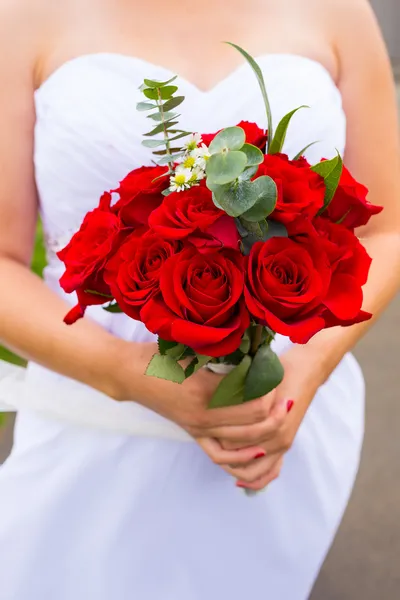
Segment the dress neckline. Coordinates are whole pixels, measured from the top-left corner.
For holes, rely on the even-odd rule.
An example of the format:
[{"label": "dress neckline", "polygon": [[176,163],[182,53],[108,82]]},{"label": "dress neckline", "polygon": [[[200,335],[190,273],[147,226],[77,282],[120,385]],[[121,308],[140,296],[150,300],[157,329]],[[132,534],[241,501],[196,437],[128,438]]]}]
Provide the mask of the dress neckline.
[{"label": "dress neckline", "polygon": [[[115,60],[123,61],[129,64],[136,64],[146,68],[145,76],[152,78],[152,71],[161,72],[170,77],[176,74],[179,82],[191,88],[197,93],[206,96],[212,94],[216,90],[238,76],[245,68],[250,69],[249,65],[244,61],[231,71],[224,77],[211,87],[207,89],[202,89],[190,80],[176,73],[169,68],[152,62],[140,57],[114,52],[95,52],[83,54],[70,58],[54,69],[54,71],[44,80],[36,90],[35,94],[41,94],[53,80],[58,77],[65,71],[82,62],[94,60]],[[332,74],[320,61],[300,54],[292,53],[266,53],[255,57],[255,60],[262,65],[269,63],[281,61],[283,62],[292,61],[302,62],[317,69],[325,75],[335,89],[340,94],[339,90]]]}]

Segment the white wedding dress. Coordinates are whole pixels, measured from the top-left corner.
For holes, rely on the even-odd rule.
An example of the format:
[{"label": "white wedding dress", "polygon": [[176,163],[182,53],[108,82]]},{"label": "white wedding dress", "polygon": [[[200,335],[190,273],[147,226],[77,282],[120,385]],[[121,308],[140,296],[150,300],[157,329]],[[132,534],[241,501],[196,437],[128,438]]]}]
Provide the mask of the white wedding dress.
[{"label": "white wedding dress", "polygon": [[[257,598],[268,600],[306,600],[346,508],[357,471],[363,435],[364,387],[362,375],[354,358],[349,354],[319,391],[287,456],[280,478],[263,493],[249,499],[234,483],[180,428],[132,402],[120,404],[84,386],[31,364],[26,372],[3,363],[0,367],[0,403],[19,411],[12,454],[0,470],[0,600],[234,600]],[[138,88],[144,77],[166,79],[172,72],[137,58],[105,53],[82,56],[62,65],[36,92],[35,168],[49,261],[45,274],[46,283],[58,294],[62,294],[58,281],[63,269],[54,252],[66,242],[104,190],[113,189],[129,170],[151,162],[151,154],[141,145],[142,133],[148,129],[148,121],[134,107],[141,98]],[[297,55],[268,55],[258,58],[267,82],[275,122],[290,110],[305,103],[311,107],[295,115],[284,149],[292,157],[310,141],[321,140],[307,152],[312,162],[345,150],[345,121],[340,94],[327,70],[315,61]],[[244,64],[209,91],[201,91],[188,81],[179,79],[180,91],[186,96],[181,123],[184,129],[209,133],[244,120],[266,123],[262,100],[252,71]],[[117,335],[141,341],[153,339],[142,325],[95,307],[88,313]],[[276,348],[282,352],[289,342],[279,337]]]}]

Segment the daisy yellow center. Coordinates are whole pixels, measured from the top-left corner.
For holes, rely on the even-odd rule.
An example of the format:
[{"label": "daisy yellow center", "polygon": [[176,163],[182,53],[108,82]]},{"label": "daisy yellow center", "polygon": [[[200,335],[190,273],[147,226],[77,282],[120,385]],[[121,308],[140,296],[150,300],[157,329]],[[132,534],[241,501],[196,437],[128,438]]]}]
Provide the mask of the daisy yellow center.
[{"label": "daisy yellow center", "polygon": [[180,186],[185,184],[186,180],[186,178],[185,174],[177,174],[175,177],[175,183]]},{"label": "daisy yellow center", "polygon": [[195,164],[195,158],[191,156],[188,156],[185,160],[183,164],[184,167],[189,169],[192,168]]},{"label": "daisy yellow center", "polygon": [[187,149],[190,151],[192,151],[196,149],[197,148],[197,144],[196,141],[192,140],[194,141],[189,142],[187,145]]}]

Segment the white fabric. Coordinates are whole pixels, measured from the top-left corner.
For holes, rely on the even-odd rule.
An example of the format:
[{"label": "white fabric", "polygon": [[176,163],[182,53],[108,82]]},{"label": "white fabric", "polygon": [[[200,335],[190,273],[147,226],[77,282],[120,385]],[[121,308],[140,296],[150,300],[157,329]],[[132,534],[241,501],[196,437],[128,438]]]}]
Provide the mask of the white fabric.
[{"label": "white fabric", "polygon": [[[0,600],[126,600],[210,600],[255,597],[267,600],[306,600],[342,516],[356,475],[363,435],[364,389],[362,375],[353,357],[348,355],[318,393],[287,456],[282,476],[264,493],[250,499],[235,487],[230,477],[212,463],[180,428],[134,403],[119,404],[88,388],[31,363],[27,371],[0,365],[0,403],[19,410],[14,451],[0,471]],[[143,115],[134,110],[140,95],[138,87],[144,77],[167,79],[171,71],[140,59],[114,54],[92,54],[71,60],[56,71],[36,93],[35,167],[49,260],[45,275],[46,283],[60,295],[58,280],[63,270],[54,253],[79,226],[84,214],[95,206],[102,191],[114,188],[129,170],[151,161],[150,152],[140,145],[142,133],[149,127]],[[312,140],[322,140],[306,153],[312,162],[345,150],[345,119],[339,93],[327,71],[317,62],[296,55],[268,55],[258,59],[266,77],[275,122],[291,109],[305,103],[311,107],[296,114],[284,148],[292,156]],[[243,65],[207,93],[181,78],[178,85],[186,98],[181,123],[188,130],[211,132],[244,119],[265,124],[264,108],[252,71]],[[129,340],[147,341],[153,338],[142,325],[94,307],[89,313],[108,330]],[[279,337],[276,350],[282,352],[289,342]]]}]

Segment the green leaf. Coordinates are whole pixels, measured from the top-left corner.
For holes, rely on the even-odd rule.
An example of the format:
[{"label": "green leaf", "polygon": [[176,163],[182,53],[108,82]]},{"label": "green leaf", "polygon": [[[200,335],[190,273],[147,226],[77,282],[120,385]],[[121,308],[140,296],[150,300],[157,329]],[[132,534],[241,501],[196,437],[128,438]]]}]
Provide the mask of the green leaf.
[{"label": "green leaf", "polygon": [[209,150],[211,154],[219,153],[226,149],[235,151],[241,149],[245,143],[245,134],[244,130],[240,127],[235,126],[226,128],[219,132],[212,141],[209,146]]},{"label": "green leaf", "polygon": [[166,144],[166,141],[164,140],[143,140],[142,143],[142,145],[148,148],[154,148]]},{"label": "green leaf", "polygon": [[256,174],[258,170],[258,166],[252,166],[247,168],[243,171],[243,172],[239,177],[239,181],[248,181]]},{"label": "green leaf", "polygon": [[106,299],[113,300],[113,296],[108,294],[106,294],[93,290],[85,290],[84,289],[85,293],[101,297],[103,297]]},{"label": "green leaf", "polygon": [[[267,176],[263,176],[254,181],[238,181],[214,189],[215,202],[230,216],[237,217],[245,213],[250,216],[247,220],[260,221],[272,212],[275,206],[277,197],[276,186],[272,179]],[[257,205],[253,213],[249,210]]]},{"label": "green leaf", "polygon": [[177,79],[177,76],[173,76],[173,77],[166,81],[160,81],[148,79],[144,79],[144,83],[147,87],[154,88],[160,88],[165,86],[169,84]]},{"label": "green leaf", "polygon": [[215,408],[232,406],[242,404],[244,400],[244,393],[246,377],[252,364],[252,358],[246,354],[240,364],[235,367],[231,372],[222,379],[213,396],[210,403],[209,408]]},{"label": "green leaf", "polygon": [[288,232],[285,226],[281,223],[272,220],[268,220],[268,230],[264,240],[265,241],[274,237],[288,237]]},{"label": "green leaf", "polygon": [[177,90],[177,86],[168,86],[155,89],[151,88],[147,88],[143,90],[143,94],[148,98],[152,100],[158,100],[162,99],[165,100],[169,100],[172,96]]},{"label": "green leaf", "polygon": [[245,143],[241,149],[241,151],[245,153],[247,158],[247,163],[248,167],[253,167],[258,165],[262,163],[264,159],[264,155],[260,149],[253,145]]},{"label": "green leaf", "polygon": [[160,166],[170,163],[174,163],[185,154],[182,151],[181,153],[172,155],[168,154],[166,154],[161,158],[157,161]]},{"label": "green leaf", "polygon": [[267,116],[268,124],[268,137],[267,146],[269,150],[270,141],[273,137],[273,129],[272,116],[270,104],[262,72],[259,66],[252,56],[249,53],[239,46],[235,44],[230,42],[225,42],[229,45],[236,49],[246,60],[249,64],[253,70],[255,74],[260,87],[265,106]]},{"label": "green leaf", "polygon": [[167,355],[163,355],[155,354],[149,364],[146,371],[146,375],[172,381],[172,382],[181,384],[185,379],[185,373],[182,367],[171,357]]},{"label": "green leaf", "polygon": [[171,112],[162,113],[164,114],[158,112],[150,115],[147,115],[147,118],[149,118],[157,122],[165,121],[166,122],[181,116],[180,114],[170,111]]},{"label": "green leaf", "polygon": [[268,224],[265,220],[258,223],[252,223],[246,221],[241,217],[240,219],[236,219],[237,226],[240,234],[242,238],[242,250],[245,255],[249,255],[252,247],[256,242],[265,241],[268,235]]},{"label": "green leaf", "polygon": [[173,341],[167,341],[162,339],[159,336],[157,341],[159,353],[162,355],[166,355],[168,351],[174,348],[179,345],[177,342]]},{"label": "green leaf", "polygon": [[253,360],[247,375],[244,388],[244,397],[245,401],[253,400],[267,394],[277,387],[283,379],[284,374],[284,370],[277,354],[273,352],[269,345],[263,345],[258,350]]},{"label": "green leaf", "polygon": [[312,171],[316,172],[324,178],[326,188],[324,206],[320,212],[326,209],[329,205],[337,189],[343,170],[343,162],[339,152],[336,157],[330,160],[323,161],[312,167]]},{"label": "green leaf", "polygon": [[207,178],[209,178],[211,184],[224,185],[234,181],[244,170],[247,164],[247,159],[245,153],[238,151],[230,151],[212,155],[207,162],[206,170]]},{"label": "green leaf", "polygon": [[213,357],[202,355],[197,354],[185,370],[185,377],[188,378],[213,359],[211,358]]},{"label": "green leaf", "polygon": [[170,142],[173,141],[186,137],[189,135],[192,135],[188,132],[184,132],[169,139]]},{"label": "green leaf", "polygon": [[310,107],[303,105],[295,109],[290,112],[282,118],[278,125],[274,136],[270,143],[269,150],[269,154],[275,154],[281,152],[286,138],[288,127],[292,118],[300,109]]},{"label": "green leaf", "polygon": [[252,193],[257,195],[257,199],[251,208],[242,215],[247,221],[254,222],[258,222],[264,219],[272,213],[276,205],[277,199],[277,188],[275,182],[268,176],[262,176],[249,183],[251,187]]},{"label": "green leaf", "polygon": [[183,344],[177,344],[176,346],[166,351],[166,354],[175,360],[178,361],[181,359],[185,352],[186,348],[187,347]]},{"label": "green leaf", "polygon": [[251,342],[250,337],[248,331],[246,331],[242,339],[241,344],[239,348],[242,353],[247,355],[250,350]]},{"label": "green leaf", "polygon": [[172,110],[182,104],[186,97],[182,96],[177,96],[173,98],[172,98],[164,103],[162,107],[164,112],[165,113]]},{"label": "green leaf", "polygon": [[136,109],[139,111],[145,111],[157,108],[157,105],[152,103],[144,102],[139,102],[138,104],[137,102]]},{"label": "green leaf", "polygon": [[162,123],[160,124],[151,131],[142,135],[147,136],[151,136],[156,135],[163,132],[165,127],[166,131],[168,128],[173,126],[177,124],[179,122],[177,121],[171,121],[166,124],[167,123]]},{"label": "green leaf", "polygon": [[102,307],[106,312],[113,313],[121,313],[123,312],[117,303],[113,303]]},{"label": "green leaf", "polygon": [[301,158],[306,152],[309,148],[318,143],[320,143],[318,140],[307,145],[301,150],[296,155],[292,160],[297,160]]}]

